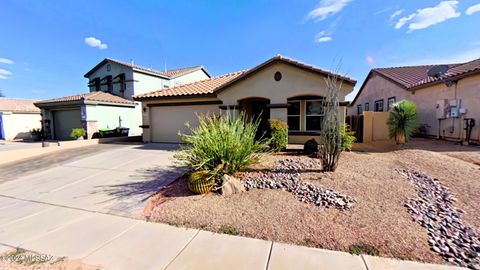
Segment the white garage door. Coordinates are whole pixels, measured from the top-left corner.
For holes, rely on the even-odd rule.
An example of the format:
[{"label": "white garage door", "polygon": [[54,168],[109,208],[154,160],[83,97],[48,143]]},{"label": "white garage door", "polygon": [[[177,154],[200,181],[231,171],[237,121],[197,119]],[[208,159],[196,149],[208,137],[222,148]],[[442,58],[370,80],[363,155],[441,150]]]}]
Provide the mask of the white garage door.
[{"label": "white garage door", "polygon": [[150,120],[151,138],[152,142],[181,142],[179,135],[178,137],[178,132],[186,133],[185,123],[188,122],[193,126],[198,125],[196,114],[203,114],[207,113],[214,114],[218,114],[220,110],[218,105],[193,105],[191,106],[169,106],[151,107],[150,112]]},{"label": "white garage door", "polygon": [[82,128],[80,110],[61,110],[57,111],[54,111],[54,135],[56,140],[73,140],[70,136],[72,129],[77,128]]}]

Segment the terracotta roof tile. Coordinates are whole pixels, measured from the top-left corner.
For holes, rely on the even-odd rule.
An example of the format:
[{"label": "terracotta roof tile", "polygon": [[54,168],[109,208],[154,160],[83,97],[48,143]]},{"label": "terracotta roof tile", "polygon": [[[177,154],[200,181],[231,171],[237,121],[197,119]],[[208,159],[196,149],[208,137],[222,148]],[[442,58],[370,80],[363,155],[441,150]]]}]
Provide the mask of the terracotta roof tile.
[{"label": "terracotta roof tile", "polygon": [[134,102],[124,98],[114,95],[110,93],[102,92],[93,92],[74,95],[51,99],[35,102],[35,105],[38,105],[50,103],[55,103],[66,102],[86,100],[89,101],[107,102],[111,103],[130,104],[134,104]]},{"label": "terracotta roof tile", "polygon": [[188,96],[210,94],[214,94],[215,90],[245,73],[245,71],[241,71],[220,76],[179,86],[172,88],[155,91],[134,96],[134,99],[138,100],[142,99],[151,98],[163,97],[180,96]]},{"label": "terracotta roof tile", "polygon": [[285,63],[327,76],[332,75],[350,84],[355,85],[356,80],[343,75],[300,62],[296,60],[279,55],[278,55],[248,70],[236,72],[205,80],[183,85],[168,89],[163,89],[134,96],[135,100],[164,97],[180,96],[189,96],[210,94],[214,94],[219,91],[240,80],[246,78],[261,69],[269,65],[279,61]]},{"label": "terracotta roof tile", "polygon": [[168,79],[173,79],[190,73],[199,70],[204,70],[209,77],[210,75],[207,70],[202,66],[197,66],[174,69],[165,71],[161,71],[150,68],[148,68],[133,64],[114,59],[110,58],[106,58],[98,64],[83,76],[87,77],[99,68],[108,61],[124,66],[133,68],[134,69],[158,75],[164,77]]},{"label": "terracotta roof tile", "polygon": [[34,104],[35,100],[20,99],[16,99],[0,97],[0,111],[17,112],[24,112],[33,113],[37,112],[40,113],[40,109],[35,106]]},{"label": "terracotta roof tile", "polygon": [[467,74],[473,72],[480,71],[480,58],[466,63],[448,64],[449,69],[444,75],[438,78],[428,76],[428,70],[433,67],[438,65],[413,66],[401,67],[381,68],[373,69],[372,71],[376,72],[394,81],[407,89],[416,88],[429,84],[439,82]]}]

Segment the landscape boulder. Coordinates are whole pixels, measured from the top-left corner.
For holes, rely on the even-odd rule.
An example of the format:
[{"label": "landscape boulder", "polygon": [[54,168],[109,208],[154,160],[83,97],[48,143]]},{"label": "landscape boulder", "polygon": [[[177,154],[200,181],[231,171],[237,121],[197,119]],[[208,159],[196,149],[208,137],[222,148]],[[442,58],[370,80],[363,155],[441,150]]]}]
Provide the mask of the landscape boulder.
[{"label": "landscape boulder", "polygon": [[240,181],[240,180],[232,176],[228,175],[224,175],[222,181],[223,179],[223,185],[221,189],[221,193],[223,196],[227,196],[232,194],[244,192],[245,191],[245,187],[244,186]]}]

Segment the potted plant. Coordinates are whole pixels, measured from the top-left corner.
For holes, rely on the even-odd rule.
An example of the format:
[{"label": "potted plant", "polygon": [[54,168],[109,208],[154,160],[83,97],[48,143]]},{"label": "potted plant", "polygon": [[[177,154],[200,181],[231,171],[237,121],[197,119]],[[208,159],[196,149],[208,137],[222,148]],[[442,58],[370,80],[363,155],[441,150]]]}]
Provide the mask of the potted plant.
[{"label": "potted plant", "polygon": [[82,128],[73,128],[71,132],[70,137],[77,140],[83,140],[83,139],[86,134],[85,130]]},{"label": "potted plant", "polygon": [[397,144],[401,145],[406,143],[410,138],[413,134],[417,127],[419,123],[418,117],[415,104],[407,100],[403,100],[392,105],[387,123],[389,131],[389,137],[394,138]]}]

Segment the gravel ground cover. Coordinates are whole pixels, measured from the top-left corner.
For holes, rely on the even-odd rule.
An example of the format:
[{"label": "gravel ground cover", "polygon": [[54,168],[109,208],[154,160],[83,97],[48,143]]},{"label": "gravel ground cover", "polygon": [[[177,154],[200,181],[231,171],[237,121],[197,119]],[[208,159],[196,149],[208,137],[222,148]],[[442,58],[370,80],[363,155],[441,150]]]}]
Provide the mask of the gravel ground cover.
[{"label": "gravel ground cover", "polygon": [[185,178],[181,178],[159,193],[151,198],[144,212],[149,220],[187,227],[203,229],[218,232],[226,228],[244,236],[315,247],[346,251],[353,245],[369,245],[378,249],[380,256],[415,260],[434,263],[453,264],[431,249],[429,232],[413,219],[405,204],[409,199],[418,198],[417,186],[400,174],[398,170],[420,171],[433,178],[438,179],[438,183],[447,188],[457,200],[452,202],[454,208],[464,211],[462,218],[477,234],[480,227],[480,218],[478,212],[480,201],[480,167],[475,161],[480,159],[480,149],[473,147],[462,147],[446,142],[416,139],[404,147],[398,147],[390,143],[356,144],[352,152],[342,153],[339,166],[334,173],[322,173],[316,160],[304,156],[287,153],[266,156],[263,162],[252,167],[250,171],[235,175],[240,178],[261,176],[272,172],[279,161],[292,165],[289,160],[301,160],[301,163],[314,165],[288,170],[300,175],[301,181],[325,190],[329,189],[357,200],[350,210],[340,210],[334,207],[319,207],[314,203],[303,203],[284,188],[252,189],[246,192],[225,197],[214,194],[202,196],[193,195],[188,191]]},{"label": "gravel ground cover", "polygon": [[457,200],[446,187],[442,186],[437,180],[419,172],[404,170],[399,170],[399,173],[414,184],[418,190],[418,197],[408,199],[405,206],[412,216],[414,220],[427,230],[430,237],[429,243],[433,250],[443,256],[446,260],[459,266],[466,267],[471,269],[480,270],[480,240],[478,236],[472,228],[462,220],[462,210],[454,208],[453,203]]}]

